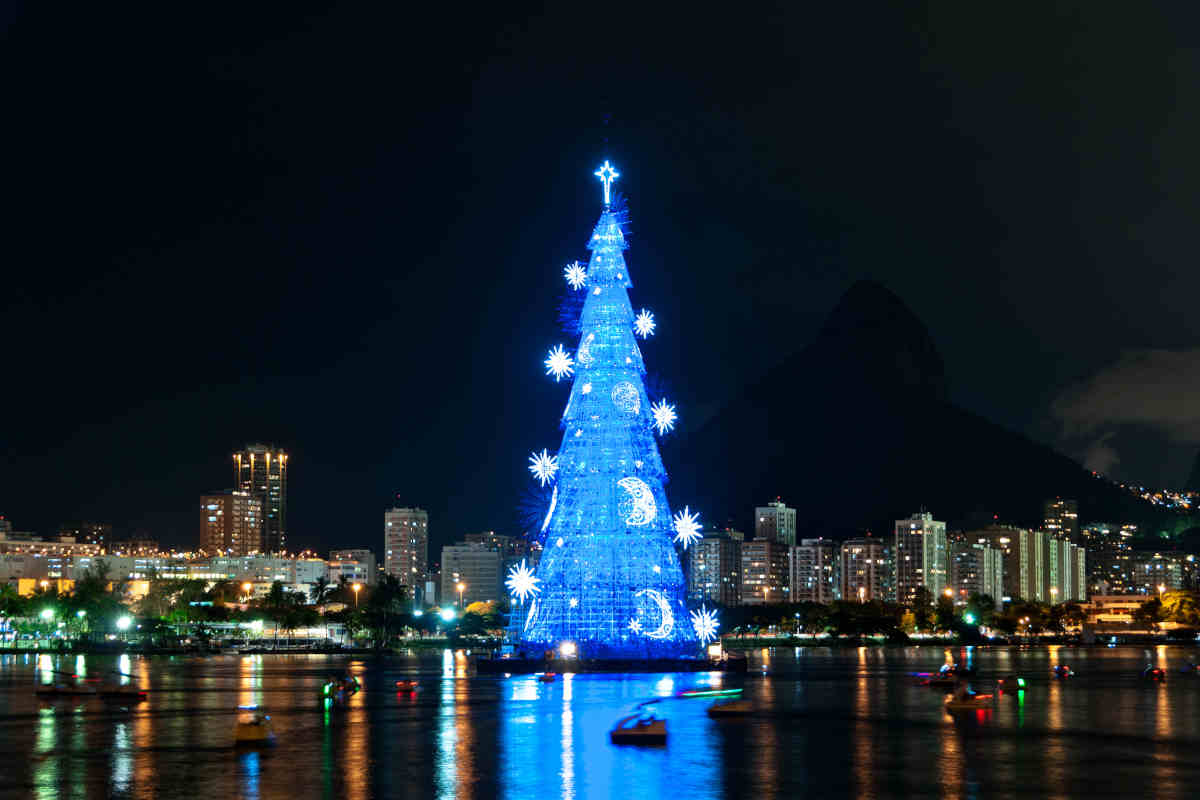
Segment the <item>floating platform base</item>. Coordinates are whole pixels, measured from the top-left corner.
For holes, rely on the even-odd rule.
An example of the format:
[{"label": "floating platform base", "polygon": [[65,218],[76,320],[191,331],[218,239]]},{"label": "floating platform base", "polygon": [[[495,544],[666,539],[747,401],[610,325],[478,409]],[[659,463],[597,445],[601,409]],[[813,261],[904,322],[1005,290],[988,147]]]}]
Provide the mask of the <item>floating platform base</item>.
[{"label": "floating platform base", "polygon": [[652,673],[675,672],[706,672],[715,671],[733,673],[745,673],[747,669],[747,659],[735,656],[718,660],[702,658],[652,659],[562,659],[500,658],[479,657],[474,662],[478,674],[529,674],[545,672],[566,673]]}]

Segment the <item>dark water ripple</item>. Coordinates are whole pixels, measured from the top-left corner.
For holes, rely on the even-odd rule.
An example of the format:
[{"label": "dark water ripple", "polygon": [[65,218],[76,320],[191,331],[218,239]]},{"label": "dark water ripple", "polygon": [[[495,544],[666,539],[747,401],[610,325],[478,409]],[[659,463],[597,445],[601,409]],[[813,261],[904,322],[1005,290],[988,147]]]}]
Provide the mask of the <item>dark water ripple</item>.
[{"label": "dark water ripple", "polygon": [[[1093,649],[1058,648],[775,650],[752,653],[752,673],[742,678],[700,675],[571,676],[547,685],[528,677],[472,677],[461,654],[446,653],[378,660],[315,656],[224,656],[205,658],[107,658],[0,656],[0,797],[261,798],[607,798],[693,800],[722,797],[771,798],[798,797],[1194,797],[1200,782],[1200,677],[1174,671],[1186,661],[1200,661],[1196,647]],[[910,673],[934,669],[948,657],[973,664],[979,689],[990,691],[997,676],[1022,674],[1029,686],[1021,697],[1005,696],[992,711],[951,716],[941,708],[942,693],[915,685]],[[127,707],[90,698],[41,702],[31,693],[36,676],[48,669],[113,677],[117,668],[150,693],[148,702]],[[612,722],[637,703],[657,695],[671,734],[666,748],[614,748],[606,737]],[[716,723],[705,715],[708,701],[672,699],[682,689],[711,683],[743,686],[760,710],[749,719]],[[280,741],[273,749],[244,751],[231,746],[236,706],[252,702],[269,708]],[[319,686],[337,669],[356,673],[366,688],[344,709],[325,712],[318,701]],[[1168,679],[1162,686],[1139,679],[1147,662],[1167,667]],[[417,677],[421,683],[415,698],[392,691],[400,677]],[[1049,677],[1054,663],[1069,663],[1079,674],[1063,682]]]}]

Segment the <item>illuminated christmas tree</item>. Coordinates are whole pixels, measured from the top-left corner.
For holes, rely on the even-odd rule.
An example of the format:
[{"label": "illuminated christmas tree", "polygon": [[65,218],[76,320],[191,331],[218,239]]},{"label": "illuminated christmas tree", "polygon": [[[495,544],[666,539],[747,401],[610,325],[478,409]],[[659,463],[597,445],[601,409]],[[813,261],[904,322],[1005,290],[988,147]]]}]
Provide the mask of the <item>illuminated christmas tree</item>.
[{"label": "illuminated christmas tree", "polygon": [[562,418],[563,436],[558,453],[534,452],[528,467],[541,486],[552,486],[549,508],[541,527],[545,546],[535,574],[523,568],[508,575],[514,602],[514,629],[527,650],[572,649],[587,658],[639,658],[691,656],[716,633],[716,615],[703,609],[689,613],[685,605],[686,587],[676,546],[687,547],[699,536],[698,517],[688,509],[673,518],[665,491],[667,477],[654,436],[670,433],[676,421],[676,408],[663,398],[648,398],[643,379],[645,369],[636,338],[653,336],[657,323],[647,309],[635,314],[627,292],[632,286],[625,258],[624,217],[610,205],[611,183],[619,175],[607,161],[596,173],[604,187],[604,210],[586,247],[592,252],[586,268],[578,262],[567,265],[563,276],[573,291],[586,292],[579,319],[580,340],[573,354],[560,345],[552,348],[544,362],[547,374],[558,380],[574,378]]}]

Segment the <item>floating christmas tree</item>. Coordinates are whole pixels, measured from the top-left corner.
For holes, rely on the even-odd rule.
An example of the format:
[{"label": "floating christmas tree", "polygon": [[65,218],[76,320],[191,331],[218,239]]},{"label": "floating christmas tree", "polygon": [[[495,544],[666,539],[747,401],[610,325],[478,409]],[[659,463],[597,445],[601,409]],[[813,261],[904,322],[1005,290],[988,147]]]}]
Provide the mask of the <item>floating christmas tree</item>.
[{"label": "floating christmas tree", "polygon": [[667,477],[654,436],[668,434],[676,424],[676,409],[664,398],[648,398],[643,379],[645,368],[636,337],[649,338],[658,325],[648,309],[635,313],[627,294],[632,285],[624,256],[623,214],[611,208],[611,184],[619,175],[607,161],[596,173],[604,185],[604,209],[587,246],[592,253],[586,268],[577,261],[564,267],[564,277],[573,291],[586,292],[579,319],[580,340],[573,354],[560,345],[551,349],[544,362],[546,373],[557,381],[574,378],[562,418],[563,436],[557,455],[544,450],[530,456],[529,470],[542,486],[552,485],[549,508],[541,528],[545,546],[535,574],[509,575],[515,600],[514,627],[523,646],[537,649],[572,648],[587,658],[673,657],[697,654],[700,643],[715,637],[716,615],[705,609],[689,612],[685,605],[686,589],[676,545],[685,549],[699,536],[698,516],[687,509],[673,518],[665,491]]}]

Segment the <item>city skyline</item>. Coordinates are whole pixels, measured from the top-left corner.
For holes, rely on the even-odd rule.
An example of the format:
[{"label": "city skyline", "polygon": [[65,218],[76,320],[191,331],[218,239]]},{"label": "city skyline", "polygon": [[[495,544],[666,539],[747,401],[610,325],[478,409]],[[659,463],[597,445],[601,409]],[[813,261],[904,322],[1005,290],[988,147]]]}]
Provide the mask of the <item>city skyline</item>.
[{"label": "city skyline", "polygon": [[[887,284],[926,321],[945,360],[951,398],[970,411],[1097,466],[1122,481],[1182,489],[1198,446],[1179,409],[1196,405],[1186,384],[1200,333],[1184,304],[1196,294],[1189,253],[1193,100],[1176,92],[1196,71],[1182,49],[1190,9],[1156,10],[1137,20],[1097,10],[1088,33],[1052,14],[1016,64],[1007,57],[1016,22],[981,18],[979,10],[889,23],[933,38],[860,31],[844,9],[821,8],[816,22],[862,35],[863,67],[813,80],[844,53],[825,41],[794,51],[784,34],[815,22],[791,9],[769,31],[738,21],[735,30],[767,38],[740,58],[685,49],[676,17],[656,8],[601,57],[563,46],[580,29],[575,10],[556,9],[496,53],[493,21],[456,28],[452,47],[431,52],[388,47],[382,32],[410,21],[389,11],[379,26],[337,9],[314,28],[301,11],[249,14],[250,33],[212,25],[175,25],[171,48],[156,46],[158,25],[127,9],[64,32],[54,15],[29,7],[14,24],[5,57],[23,80],[10,101],[13,118],[41,121],[3,132],[9,151],[24,154],[10,172],[8,257],[15,280],[0,302],[0,334],[13,343],[2,409],[11,424],[0,474],[0,511],[41,532],[69,519],[99,519],[178,542],[191,535],[196,492],[223,487],[227,454],[248,441],[275,441],[294,462],[290,534],[297,547],[330,545],[338,512],[316,500],[325,494],[345,499],[365,532],[388,497],[425,506],[438,532],[496,527],[524,486],[523,462],[555,404],[529,387],[539,352],[560,338],[548,315],[506,313],[501,309],[554,307],[562,286],[531,279],[580,258],[592,193],[577,180],[580,169],[608,158],[622,166],[646,266],[638,291],[656,299],[657,324],[689,342],[678,359],[657,358],[658,378],[688,411],[680,426],[699,426],[744,385],[813,339],[836,300],[861,277]],[[1109,33],[1141,47],[1118,91],[1106,72],[1073,66],[1105,60]],[[431,72],[413,104],[379,106],[393,73]],[[112,121],[72,144],[37,130],[76,131],[79,115]],[[1133,420],[1129,406],[1096,403],[1109,385],[1126,401],[1146,401],[1146,420]],[[213,286],[239,287],[251,303],[218,304]],[[508,422],[497,434],[477,398],[489,396]],[[895,113],[910,122],[888,137],[877,135],[878,119]],[[41,42],[52,41],[86,70],[51,60]],[[983,27],[996,37],[978,48],[953,48]],[[454,457],[483,440],[495,444],[463,467]],[[312,46],[332,56],[315,82]],[[524,58],[578,70],[530,69]],[[307,107],[340,109],[314,121]],[[795,376],[783,390],[803,391],[805,376]],[[1170,169],[1143,169],[1148,153]],[[700,507],[714,520],[732,509]],[[1057,57],[1066,41],[1078,59]],[[675,281],[680,264],[696,279]],[[61,476],[52,491],[38,476]]]}]

